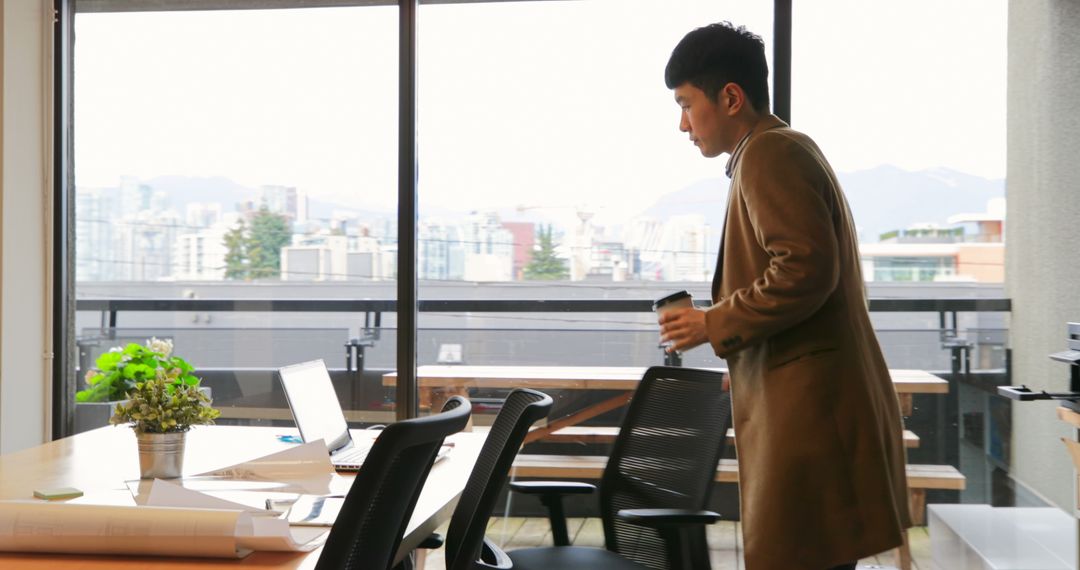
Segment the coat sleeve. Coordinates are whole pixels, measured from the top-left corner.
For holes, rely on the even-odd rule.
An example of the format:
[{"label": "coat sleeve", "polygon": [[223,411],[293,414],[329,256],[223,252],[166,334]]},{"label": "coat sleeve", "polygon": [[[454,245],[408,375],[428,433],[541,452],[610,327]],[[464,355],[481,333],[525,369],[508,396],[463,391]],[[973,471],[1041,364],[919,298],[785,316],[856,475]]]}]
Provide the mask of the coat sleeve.
[{"label": "coat sleeve", "polygon": [[744,151],[740,168],[740,184],[747,217],[756,243],[740,244],[748,253],[756,246],[767,253],[769,260],[767,268],[751,285],[737,290],[706,311],[707,334],[716,354],[722,358],[798,324],[812,315],[822,306],[837,286],[839,278],[838,244],[833,217],[835,210],[830,191],[830,179],[818,156],[784,134],[767,132]]}]

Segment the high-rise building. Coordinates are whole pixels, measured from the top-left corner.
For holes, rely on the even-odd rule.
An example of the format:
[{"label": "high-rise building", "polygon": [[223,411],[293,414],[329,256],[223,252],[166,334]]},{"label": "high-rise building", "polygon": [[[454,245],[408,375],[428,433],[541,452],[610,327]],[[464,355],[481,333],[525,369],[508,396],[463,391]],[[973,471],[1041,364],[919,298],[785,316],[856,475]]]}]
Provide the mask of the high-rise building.
[{"label": "high-rise building", "polygon": [[215,203],[194,202],[186,204],[185,219],[186,225],[195,228],[210,228],[220,223],[223,219],[223,208],[221,203]]},{"label": "high-rise building", "polygon": [[260,187],[261,195],[261,205],[266,207],[272,213],[281,214],[287,216],[291,222],[299,219],[298,202],[298,194],[296,188],[278,185],[264,185]]},{"label": "high-rise building", "polygon": [[460,280],[464,279],[466,246],[461,228],[456,224],[435,219],[421,221],[418,230],[417,255],[418,278],[434,280]]},{"label": "high-rise building", "polygon": [[167,195],[126,177],[117,188],[76,189],[76,278],[81,281],[151,281],[171,278],[173,273],[174,247],[179,235],[184,233],[185,225],[177,213],[168,208]]},{"label": "high-rise building", "polygon": [[524,269],[531,261],[533,249],[536,242],[536,224],[529,222],[502,222],[501,225],[510,233],[513,246],[513,280],[523,280]]},{"label": "high-rise building", "polygon": [[110,222],[119,210],[119,195],[116,189],[86,188],[76,188],[75,216],[76,220],[75,259],[77,281],[107,281],[116,280],[116,270],[115,257],[118,253],[116,245],[118,226]]},{"label": "high-rise building", "polygon": [[629,230],[626,242],[631,273],[644,280],[678,281],[708,281],[714,269],[715,250],[719,237],[705,221],[702,215],[673,216],[662,222],[645,218],[634,220]]},{"label": "high-rise building", "polygon": [[171,278],[173,274],[173,263],[174,245],[182,231],[183,225],[178,214],[171,210],[151,210],[147,209],[118,221],[119,251],[117,258],[117,279],[125,281],[153,281]]},{"label": "high-rise building", "polygon": [[177,280],[194,280],[198,281],[224,280],[227,248],[225,244],[225,236],[228,230],[222,223],[218,226],[180,235],[177,240],[174,256],[174,266],[175,270],[173,276]]}]

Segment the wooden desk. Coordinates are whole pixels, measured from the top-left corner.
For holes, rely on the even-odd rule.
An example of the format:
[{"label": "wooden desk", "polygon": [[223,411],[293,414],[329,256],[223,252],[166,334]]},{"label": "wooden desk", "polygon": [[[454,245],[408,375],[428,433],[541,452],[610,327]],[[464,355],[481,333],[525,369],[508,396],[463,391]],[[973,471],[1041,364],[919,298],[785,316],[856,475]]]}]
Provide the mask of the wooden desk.
[{"label": "wooden desk", "polygon": [[[532,430],[525,442],[544,438],[558,429],[575,425],[626,404],[644,373],[645,367],[555,366],[463,366],[429,365],[417,367],[420,407],[438,411],[446,399],[454,395],[467,395],[468,388],[523,388],[568,390],[608,390],[625,392],[550,423],[545,427]],[[908,416],[912,414],[912,395],[918,393],[947,393],[949,388],[946,380],[920,370],[890,370],[894,386],[898,394],[903,415]],[[388,386],[397,385],[396,371],[383,375],[383,385]],[[720,372],[727,369],[715,368]]]},{"label": "wooden desk", "polygon": [[[136,440],[131,429],[124,427],[104,427],[26,450],[0,456],[0,499],[32,499],[33,489],[72,486],[85,491],[83,502],[134,504],[123,481],[139,478]],[[130,569],[146,570],[260,568],[288,569],[313,568],[322,548],[309,553],[256,552],[243,559],[216,559],[28,554],[0,552],[0,568],[7,570],[77,568],[81,570]],[[448,440],[455,442],[455,447],[448,457],[434,466],[407,528],[401,552],[411,550],[440,525],[448,520],[472,469],[483,441],[483,434],[456,434]],[[190,475],[233,464],[288,448],[291,444],[279,442],[274,434],[297,433],[295,429],[264,427],[206,426],[195,428],[189,433],[183,473]],[[379,431],[353,431],[355,438],[375,438]]]}]

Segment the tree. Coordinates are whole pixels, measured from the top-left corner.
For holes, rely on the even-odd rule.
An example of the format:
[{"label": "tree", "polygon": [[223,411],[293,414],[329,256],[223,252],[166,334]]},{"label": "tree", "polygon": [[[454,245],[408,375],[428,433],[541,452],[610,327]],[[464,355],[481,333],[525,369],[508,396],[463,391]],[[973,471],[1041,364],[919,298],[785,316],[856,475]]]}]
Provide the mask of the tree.
[{"label": "tree", "polygon": [[252,218],[250,229],[242,220],[224,236],[224,244],[227,249],[225,260],[226,265],[225,278],[245,280],[278,277],[280,273],[280,253],[282,248],[291,243],[291,230],[287,217],[272,213],[264,207]]},{"label": "tree", "polygon": [[559,280],[568,278],[568,272],[565,261],[556,256],[552,235],[552,228],[550,223],[545,230],[542,226],[538,233],[538,247],[534,251],[531,259],[524,271],[525,278],[531,280]]},{"label": "tree", "polygon": [[224,238],[224,244],[227,249],[225,260],[225,279],[248,279],[248,271],[246,226],[242,218],[236,227],[230,229]]},{"label": "tree", "polygon": [[248,240],[247,256],[249,261],[249,277],[254,279],[276,277],[280,276],[280,253],[282,248],[291,243],[291,229],[285,216],[269,212],[268,208],[262,207],[252,220],[251,231]]}]

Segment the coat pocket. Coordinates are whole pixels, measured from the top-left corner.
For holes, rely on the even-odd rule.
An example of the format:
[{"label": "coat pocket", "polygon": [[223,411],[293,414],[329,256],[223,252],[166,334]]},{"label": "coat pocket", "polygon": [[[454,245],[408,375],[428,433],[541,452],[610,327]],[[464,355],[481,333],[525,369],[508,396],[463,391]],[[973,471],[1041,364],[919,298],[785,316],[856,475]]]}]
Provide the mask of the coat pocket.
[{"label": "coat pocket", "polygon": [[766,369],[771,370],[787,366],[804,359],[826,353],[833,352],[839,349],[838,345],[830,340],[819,340],[799,343],[792,343],[785,346],[778,343],[774,345],[771,341],[769,347],[769,353],[766,359]]}]

